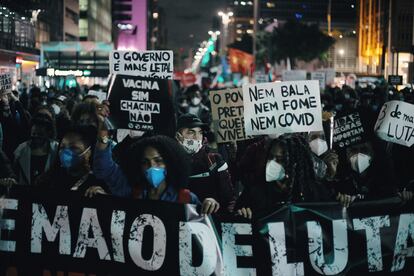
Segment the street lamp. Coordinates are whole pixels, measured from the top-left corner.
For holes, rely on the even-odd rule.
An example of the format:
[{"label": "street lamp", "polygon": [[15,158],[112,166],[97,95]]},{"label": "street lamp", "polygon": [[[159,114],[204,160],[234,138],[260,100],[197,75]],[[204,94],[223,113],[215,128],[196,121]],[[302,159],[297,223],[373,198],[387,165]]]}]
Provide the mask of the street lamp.
[{"label": "street lamp", "polygon": [[224,55],[225,44],[226,46],[227,44],[228,30],[228,26],[231,21],[231,17],[235,14],[231,11],[230,11],[226,13],[222,11],[219,11],[218,14],[221,17],[222,21],[222,32],[223,34],[221,38],[220,45],[220,54],[223,55]]}]

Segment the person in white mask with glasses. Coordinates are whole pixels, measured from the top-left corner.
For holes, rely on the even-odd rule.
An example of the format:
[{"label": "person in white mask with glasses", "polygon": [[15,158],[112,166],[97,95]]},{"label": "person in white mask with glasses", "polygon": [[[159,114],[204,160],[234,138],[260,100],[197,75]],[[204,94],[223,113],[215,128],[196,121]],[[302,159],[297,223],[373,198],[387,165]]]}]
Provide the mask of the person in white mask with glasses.
[{"label": "person in white mask with glasses", "polygon": [[203,143],[203,132],[208,128],[197,116],[188,113],[178,117],[177,125],[176,140],[180,143],[191,158],[191,174],[189,184],[189,189],[197,195],[201,201],[207,199],[211,201],[211,204],[221,206],[219,213],[232,213],[235,202],[235,194],[227,164],[223,159],[221,155],[210,150],[207,145]]}]

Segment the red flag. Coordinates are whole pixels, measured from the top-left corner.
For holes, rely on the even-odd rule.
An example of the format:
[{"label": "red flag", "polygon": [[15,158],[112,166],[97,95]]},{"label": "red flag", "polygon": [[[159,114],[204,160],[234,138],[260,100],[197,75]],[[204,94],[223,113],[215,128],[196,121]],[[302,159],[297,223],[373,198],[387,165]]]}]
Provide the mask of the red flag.
[{"label": "red flag", "polygon": [[245,74],[249,73],[252,68],[253,62],[253,55],[252,55],[240,50],[232,48],[229,48],[228,54],[229,56],[229,62],[231,67],[231,71],[233,72],[237,72],[241,73],[245,75]]}]

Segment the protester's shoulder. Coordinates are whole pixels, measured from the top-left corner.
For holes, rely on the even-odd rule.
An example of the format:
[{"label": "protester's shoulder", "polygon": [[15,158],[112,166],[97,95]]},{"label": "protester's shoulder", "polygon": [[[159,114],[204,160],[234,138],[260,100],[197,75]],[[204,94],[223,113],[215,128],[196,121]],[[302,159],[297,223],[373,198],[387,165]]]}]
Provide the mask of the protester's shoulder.
[{"label": "protester's shoulder", "polygon": [[56,150],[58,148],[59,144],[57,141],[53,140],[50,141],[50,148],[51,146],[52,150]]},{"label": "protester's shoulder", "polygon": [[23,151],[24,151],[29,148],[29,143],[30,142],[26,141],[22,143],[15,149],[14,153],[15,157],[17,157],[21,155]]}]

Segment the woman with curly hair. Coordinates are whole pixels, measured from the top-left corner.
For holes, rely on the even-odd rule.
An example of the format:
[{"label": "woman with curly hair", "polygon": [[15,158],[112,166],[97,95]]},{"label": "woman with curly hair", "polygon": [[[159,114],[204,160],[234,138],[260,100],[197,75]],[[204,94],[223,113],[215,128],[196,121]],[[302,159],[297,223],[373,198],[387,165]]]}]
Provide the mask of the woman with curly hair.
[{"label": "woman with curly hair", "polygon": [[[186,153],[182,147],[174,140],[166,136],[156,135],[158,136],[145,137],[132,144],[128,149],[129,153],[124,159],[120,161],[120,165],[116,164],[112,158],[112,148],[104,137],[99,138],[96,148],[93,166],[95,175],[100,179],[104,179],[110,189],[112,194],[118,196],[183,203],[200,204],[198,197],[186,189],[190,172],[190,164]],[[202,208],[203,213],[210,214],[218,211],[219,205],[212,199],[206,198],[203,203]]]},{"label": "woman with curly hair", "polygon": [[[247,150],[239,165],[240,170],[244,172],[245,183],[245,188],[238,202],[239,210],[239,214],[247,217],[251,217],[251,213],[265,213],[269,211],[273,211],[275,207],[281,203],[319,201],[328,199],[330,196],[328,192],[321,184],[316,181],[314,166],[309,146],[307,140],[300,134],[284,135],[276,139],[265,139],[257,143],[250,146]],[[248,209],[240,207],[250,207]]]}]

